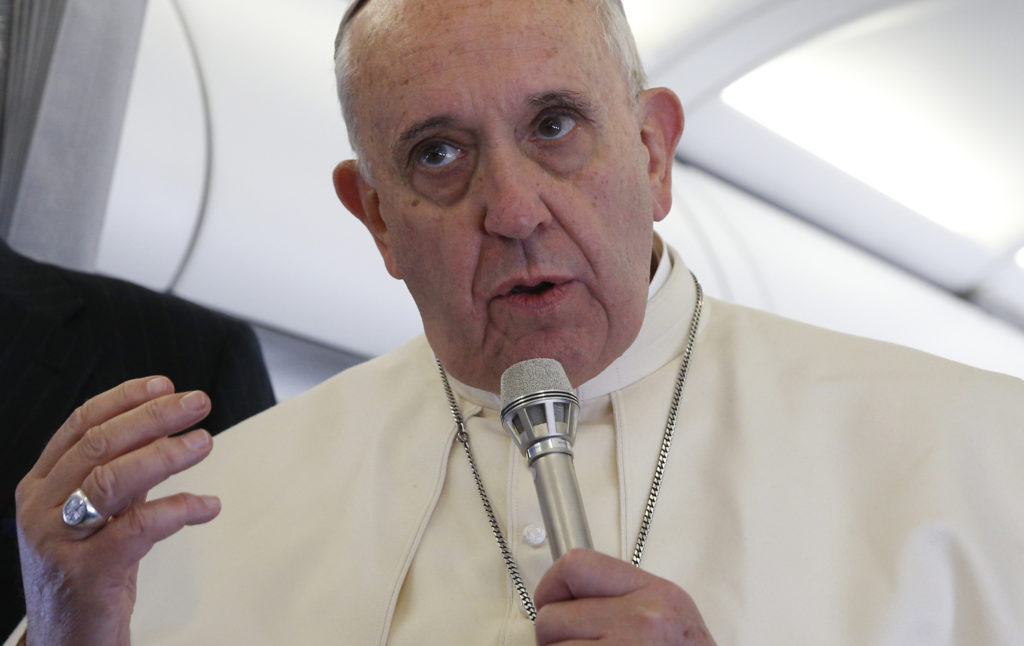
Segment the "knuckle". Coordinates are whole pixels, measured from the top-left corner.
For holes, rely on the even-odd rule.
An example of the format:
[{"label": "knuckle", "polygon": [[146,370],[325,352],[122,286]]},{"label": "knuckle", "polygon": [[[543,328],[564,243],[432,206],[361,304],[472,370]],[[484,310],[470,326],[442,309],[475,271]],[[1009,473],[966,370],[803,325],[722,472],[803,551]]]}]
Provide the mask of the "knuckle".
[{"label": "knuckle", "polygon": [[565,563],[573,565],[579,562],[583,554],[582,550],[578,549],[571,549],[564,553],[561,558]]},{"label": "knuckle", "polygon": [[106,458],[110,447],[109,436],[111,431],[108,423],[104,423],[97,426],[92,427],[87,430],[82,437],[79,444],[83,457],[91,461],[97,461]]},{"label": "knuckle", "polygon": [[132,505],[121,515],[125,524],[127,535],[134,537],[145,536],[150,526],[150,520],[142,505]]},{"label": "knuckle", "polygon": [[33,498],[33,487],[28,475],[18,483],[15,489],[15,507],[16,511],[15,515],[17,524],[22,527],[28,527],[32,525],[29,518],[32,505],[31,501]]},{"label": "knuckle", "polygon": [[143,406],[143,410],[147,418],[154,427],[161,427],[167,422],[167,415],[164,407],[160,405],[158,401],[150,401]]},{"label": "knuckle", "polygon": [[15,503],[17,508],[20,509],[24,507],[30,498],[32,486],[32,481],[29,476],[26,476],[20,480],[15,489]]},{"label": "knuckle", "polygon": [[203,511],[203,507],[201,503],[196,497],[185,494],[180,494],[175,497],[175,501],[179,504],[183,515],[191,518],[201,514]]},{"label": "knuckle", "polygon": [[671,607],[686,608],[693,605],[692,597],[682,588],[666,580],[658,580],[652,587],[654,591],[658,596],[666,601]]},{"label": "knuckle", "polygon": [[152,444],[155,460],[165,472],[170,472],[174,470],[178,461],[178,453],[176,450],[176,443],[168,438],[162,438]]},{"label": "knuckle", "polygon": [[99,499],[109,501],[116,499],[120,480],[116,469],[109,464],[95,466],[87,478],[87,480]]},{"label": "knuckle", "polygon": [[115,394],[118,399],[122,401],[131,401],[137,397],[133,392],[133,388],[135,385],[134,381],[128,380],[120,383],[114,388]]},{"label": "knuckle", "polygon": [[666,619],[666,614],[663,607],[659,605],[651,605],[643,604],[634,606],[633,621],[640,630],[642,634],[656,632],[661,629]]},{"label": "knuckle", "polygon": [[75,408],[65,423],[70,429],[83,429],[86,425],[87,413],[90,407],[90,400]]},{"label": "knuckle", "polygon": [[665,595],[670,608],[674,609],[677,616],[687,616],[694,615],[699,616],[699,611],[695,602],[691,596],[684,590],[677,586],[671,585]]},{"label": "knuckle", "polygon": [[586,568],[588,561],[588,554],[586,550],[578,549],[571,549],[560,557],[561,565],[565,572],[575,572]]},{"label": "knuckle", "polygon": [[692,600],[685,590],[667,581],[659,581],[651,586],[644,598],[644,602],[635,605],[632,619],[639,633],[659,638],[668,638],[686,633],[691,634],[694,627],[691,623],[695,610]]}]

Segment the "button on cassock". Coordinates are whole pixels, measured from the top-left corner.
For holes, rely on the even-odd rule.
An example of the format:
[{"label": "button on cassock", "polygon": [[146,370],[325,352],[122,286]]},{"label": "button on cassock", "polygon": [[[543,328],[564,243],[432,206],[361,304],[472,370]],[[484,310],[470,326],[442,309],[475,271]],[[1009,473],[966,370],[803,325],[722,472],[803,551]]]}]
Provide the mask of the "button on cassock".
[{"label": "button on cassock", "polygon": [[534,547],[538,547],[544,544],[546,540],[546,532],[544,527],[540,525],[530,524],[525,526],[522,533],[523,538],[526,543]]}]

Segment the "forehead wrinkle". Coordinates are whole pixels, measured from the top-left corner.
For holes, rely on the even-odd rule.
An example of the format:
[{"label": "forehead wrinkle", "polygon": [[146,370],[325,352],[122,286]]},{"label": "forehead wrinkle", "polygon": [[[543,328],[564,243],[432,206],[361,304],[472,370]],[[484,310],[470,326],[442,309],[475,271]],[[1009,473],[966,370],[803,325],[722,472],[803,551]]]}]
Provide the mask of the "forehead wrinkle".
[{"label": "forehead wrinkle", "polygon": [[[462,25],[460,21],[469,5],[474,4],[473,0],[450,3],[456,5],[438,13],[437,6],[417,0],[377,0],[366,4],[353,21],[351,40],[356,33],[360,33],[360,67],[399,59],[412,60],[423,57],[429,50],[446,49],[445,55],[438,58],[434,65],[421,70],[426,73],[440,72],[459,64],[452,61],[454,57],[469,56],[474,60],[497,57],[502,61],[514,52],[538,50],[540,59],[550,58],[565,44],[562,38],[534,31],[529,23],[509,24],[508,17],[498,9],[504,5],[504,0],[491,3],[479,3],[486,12],[478,21],[492,27],[496,38],[476,46],[459,38]],[[577,52],[583,59],[600,58],[604,48],[599,28],[589,29],[591,39],[584,45],[590,52]],[[576,10],[571,13],[573,25],[584,19],[593,20],[592,12]],[[503,35],[513,43],[502,47],[498,38]],[[377,82],[379,74],[373,73],[366,76]],[[565,5],[572,7],[575,0],[566,0]],[[424,17],[430,18],[426,27],[423,23]]]},{"label": "forehead wrinkle", "polygon": [[[508,17],[499,11],[506,0],[482,4],[483,15],[472,14],[471,24],[491,30],[495,37],[478,42],[463,40],[462,35],[467,6],[475,4],[474,0],[451,3],[456,5],[440,12],[433,2],[397,0],[378,0],[367,5],[357,16],[365,21],[359,25],[361,62],[366,67],[387,66],[396,60],[422,63],[433,52],[441,52],[432,63],[419,70],[416,76],[445,72],[460,65],[458,58],[467,58],[475,64],[482,60],[496,59],[496,72],[501,72],[503,61],[517,53],[535,52],[535,58],[542,61],[551,58],[564,43],[560,35],[545,34],[534,30],[530,24],[510,24]],[[376,83],[381,80],[380,70],[367,71],[367,78]],[[372,13],[372,18],[363,18]]]},{"label": "forehead wrinkle", "polygon": [[[448,11],[439,16],[421,11],[423,5],[415,2],[409,5],[403,0],[376,0],[367,4],[357,17],[352,34],[356,63],[352,77],[354,86],[368,91],[358,93],[353,112],[379,136],[390,130],[385,110],[373,109],[374,100],[384,101],[387,94],[408,92],[409,87],[425,90],[432,98],[420,104],[421,109],[439,97],[438,112],[431,110],[388,142],[379,150],[404,166],[403,153],[413,141],[432,128],[442,128],[463,123],[462,110],[452,110],[452,101],[477,100],[472,87],[458,81],[463,65],[493,65],[496,75],[503,73],[505,59],[523,57],[542,65],[558,57],[567,45],[564,38],[540,31],[525,31],[526,26],[514,20],[511,25],[504,14],[478,14],[477,26],[492,26],[496,38],[462,41],[457,36],[458,18],[463,15],[461,11]],[[564,107],[577,110],[585,116],[601,114],[604,107],[599,97],[586,95],[582,88],[555,87],[550,91],[534,86],[536,94],[516,101],[522,107]],[[568,62],[585,86],[597,76],[604,76],[604,70],[595,70],[587,62],[605,58],[602,40],[596,30],[581,39],[572,39],[576,55]],[[450,86],[446,88],[423,81],[432,78]],[[477,0],[454,2],[458,6],[474,4]],[[574,13],[573,26],[577,28],[581,15]]]},{"label": "forehead wrinkle", "polygon": [[[381,57],[377,60],[386,67],[395,59],[410,61],[418,67],[410,67],[403,71],[401,76],[389,79],[385,70],[376,71],[371,77],[378,81],[383,80],[395,87],[403,87],[420,79],[456,74],[465,67],[478,65],[482,62],[494,61],[494,72],[499,75],[505,71],[504,63],[519,53],[531,53],[531,58],[538,61],[547,61],[557,53],[557,45],[539,44],[519,44],[503,47],[491,44],[470,48],[461,43],[431,42],[411,42],[407,43],[392,43],[394,51],[387,57]],[[431,56],[435,51],[442,54]]]}]

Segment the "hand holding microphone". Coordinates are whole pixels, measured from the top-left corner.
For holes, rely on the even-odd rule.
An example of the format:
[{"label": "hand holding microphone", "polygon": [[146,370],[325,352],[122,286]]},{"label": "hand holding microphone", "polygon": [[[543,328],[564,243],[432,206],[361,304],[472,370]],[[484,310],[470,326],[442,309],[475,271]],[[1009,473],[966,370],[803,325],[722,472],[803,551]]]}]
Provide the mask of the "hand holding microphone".
[{"label": "hand holding microphone", "polygon": [[501,377],[502,424],[511,434],[532,472],[544,523],[549,536],[552,555],[556,560],[564,553],[576,547],[592,549],[592,542],[573,465],[573,448],[579,411],[578,400],[560,363],[553,359],[538,358],[520,362],[508,368]]},{"label": "hand holding microphone", "polygon": [[593,552],[577,552],[564,559],[559,557],[576,547],[593,549],[573,464],[573,448],[580,406],[561,365],[553,359],[533,359],[518,363],[507,369],[501,378],[502,420],[532,470],[543,519],[550,539],[551,554],[556,561],[537,586],[535,598],[538,611],[536,630],[538,646],[581,639],[677,646],[714,646],[714,642],[692,598],[676,584],[613,557]]}]

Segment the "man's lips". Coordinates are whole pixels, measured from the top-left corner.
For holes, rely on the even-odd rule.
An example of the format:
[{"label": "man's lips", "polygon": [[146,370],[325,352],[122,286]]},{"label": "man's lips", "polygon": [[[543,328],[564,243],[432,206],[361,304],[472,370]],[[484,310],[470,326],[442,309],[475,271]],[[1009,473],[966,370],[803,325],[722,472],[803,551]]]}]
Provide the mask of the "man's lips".
[{"label": "man's lips", "polygon": [[505,286],[494,300],[507,306],[520,307],[526,307],[532,309],[543,309],[557,305],[565,296],[570,287],[576,281],[554,278],[541,280],[519,282]]},{"label": "man's lips", "polygon": [[539,294],[555,286],[554,282],[548,281],[543,281],[535,285],[515,285],[509,292],[509,294],[517,294],[521,293],[534,294]]},{"label": "man's lips", "polygon": [[573,282],[573,277],[569,275],[552,273],[552,274],[538,274],[530,276],[522,275],[508,278],[492,290],[493,298],[502,298],[522,294],[537,295],[558,287],[566,283]]}]

